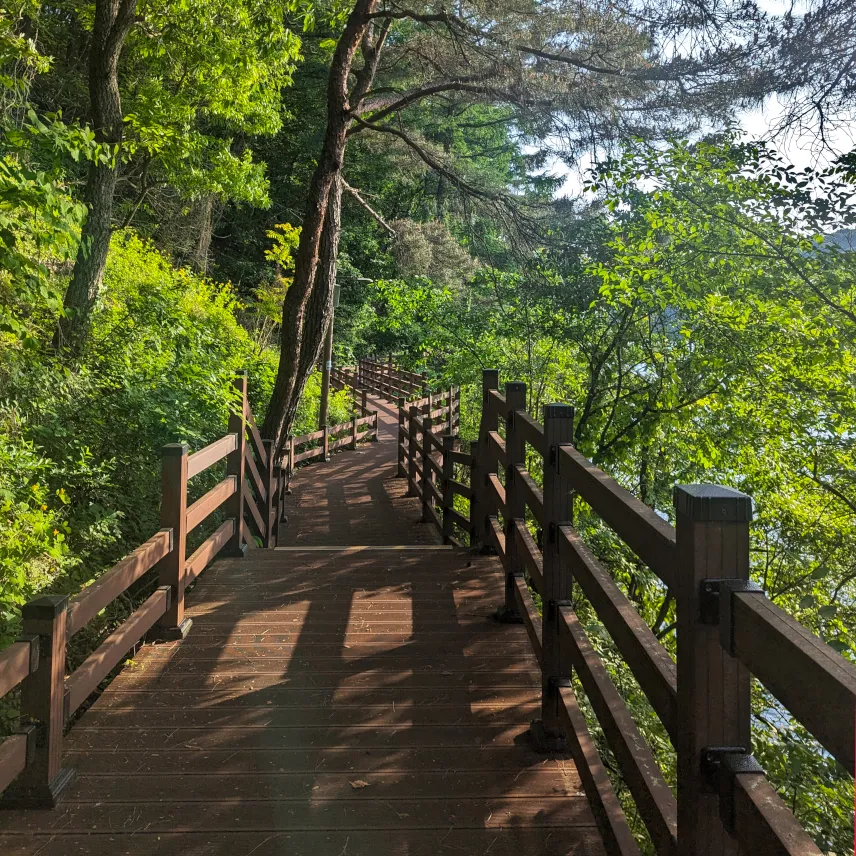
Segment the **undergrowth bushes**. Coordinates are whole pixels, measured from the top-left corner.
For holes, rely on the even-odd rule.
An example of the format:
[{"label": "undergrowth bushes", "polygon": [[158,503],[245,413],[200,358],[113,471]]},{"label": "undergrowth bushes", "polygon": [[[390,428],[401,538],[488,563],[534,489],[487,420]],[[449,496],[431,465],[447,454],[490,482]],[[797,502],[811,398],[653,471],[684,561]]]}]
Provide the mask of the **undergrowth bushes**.
[{"label": "undergrowth bushes", "polygon": [[20,605],[40,591],[74,592],[158,529],[161,446],[185,441],[195,450],[224,432],[234,395],[232,381],[238,370],[248,370],[251,401],[259,418],[275,372],[275,355],[260,350],[236,319],[237,299],[229,287],[172,267],[168,258],[131,232],[115,236],[108,263],[102,297],[95,312],[88,347],[75,366],[60,366],[47,346],[52,331],[32,319],[37,349],[9,336],[0,353],[0,644],[7,644],[18,630]]}]

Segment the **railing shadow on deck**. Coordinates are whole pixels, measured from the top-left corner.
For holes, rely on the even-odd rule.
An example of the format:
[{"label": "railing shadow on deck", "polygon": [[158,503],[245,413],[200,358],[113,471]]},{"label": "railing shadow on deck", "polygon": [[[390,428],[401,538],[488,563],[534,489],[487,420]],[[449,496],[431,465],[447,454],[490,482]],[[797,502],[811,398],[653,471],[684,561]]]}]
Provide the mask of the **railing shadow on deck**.
[{"label": "railing shadow on deck", "polygon": [[[219,564],[190,595],[190,610],[196,622],[192,636],[174,647],[156,646],[134,671],[128,671],[116,680],[135,688],[123,693],[114,686],[76,731],[71,762],[83,767],[108,757],[118,773],[115,778],[93,780],[101,805],[96,815],[71,805],[46,815],[47,828],[117,829],[127,822],[128,805],[111,805],[121,797],[122,775],[131,773],[146,802],[182,805],[182,827],[207,832],[220,828],[275,831],[329,829],[329,853],[341,853],[350,837],[387,829],[376,837],[381,848],[391,848],[389,834],[396,836],[396,853],[424,852],[425,811],[451,818],[441,841],[449,851],[481,852],[499,837],[507,844],[490,852],[530,852],[535,838],[549,854],[550,827],[587,811],[584,798],[552,795],[543,799],[540,838],[531,829],[532,818],[515,816],[515,804],[503,798],[544,767],[545,760],[524,748],[510,753],[504,770],[497,770],[496,754],[537,710],[537,682],[517,664],[528,659],[525,650],[502,643],[503,627],[487,624],[495,596],[485,597],[484,568],[476,568],[454,585],[423,570],[413,577],[405,566],[381,587],[364,585],[376,562],[370,555],[353,557],[345,565],[325,556],[286,571],[279,556],[267,569],[257,567],[252,578],[245,577],[237,562]],[[436,657],[436,622],[459,622],[461,611],[459,599],[475,595],[471,617],[490,629],[473,648],[465,633],[448,635],[443,660]],[[466,753],[483,756],[484,801],[457,799],[455,772]],[[356,607],[387,602],[400,599],[410,617],[397,633],[378,630],[375,617],[355,622]],[[523,682],[513,703],[494,710],[488,689],[478,687],[478,674]],[[236,802],[225,804],[209,799],[197,773],[216,770],[236,787]],[[181,843],[147,827],[150,819],[144,810],[132,830],[138,835],[159,835],[158,854],[180,853]],[[267,586],[280,592],[267,611],[247,614],[245,604]],[[461,670],[465,658],[470,658],[459,691],[448,689],[450,669]],[[271,634],[274,618],[290,619],[300,617],[296,629]],[[299,744],[282,751],[281,729],[300,735]],[[229,663],[253,667],[253,675],[229,678]],[[210,743],[225,727],[233,729],[226,749]],[[283,707],[284,689],[292,685],[300,707]],[[199,653],[211,651],[209,671],[200,668]],[[377,725],[395,726],[394,732],[372,730]],[[490,830],[490,838],[478,840],[477,830]],[[223,600],[207,600],[222,590]],[[152,690],[138,688],[150,679]]]}]

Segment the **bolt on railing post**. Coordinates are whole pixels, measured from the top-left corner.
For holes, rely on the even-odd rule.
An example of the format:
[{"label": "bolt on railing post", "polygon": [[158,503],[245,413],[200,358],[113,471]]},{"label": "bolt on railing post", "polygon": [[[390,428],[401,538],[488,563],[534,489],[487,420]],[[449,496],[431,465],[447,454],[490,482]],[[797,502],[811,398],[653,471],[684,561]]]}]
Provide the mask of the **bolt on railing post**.
[{"label": "bolt on railing post", "polygon": [[413,404],[409,409],[408,452],[408,485],[407,496],[416,496],[417,475],[416,448],[416,431],[417,433],[416,420],[418,418],[419,408]]},{"label": "bolt on railing post", "polygon": [[433,485],[432,453],[431,436],[433,422],[430,413],[430,401],[423,416],[422,449],[421,461],[422,469],[422,521],[428,523],[431,519],[428,509],[433,497],[429,489],[429,485]]},{"label": "bolt on railing post", "polygon": [[262,440],[263,446],[266,452],[267,466],[262,478],[266,494],[266,507],[265,522],[266,526],[265,539],[265,547],[269,549],[276,546],[275,531],[276,507],[278,488],[278,483],[275,476],[274,457],[274,448],[272,440]]},{"label": "bolt on railing post", "polygon": [[65,687],[68,596],[49,595],[40,597],[24,605],[21,611],[23,622],[23,635],[38,636],[38,666],[21,683],[21,717],[37,725],[35,731],[28,739],[36,738],[29,744],[27,766],[0,798],[0,807],[14,809],[52,808],[56,806],[75,777],[74,770],[62,767],[63,734],[65,722]]},{"label": "bolt on railing post", "polygon": [[450,543],[454,532],[452,514],[454,503],[454,493],[451,485],[454,475],[454,463],[451,456],[451,452],[455,451],[458,445],[458,438],[450,434],[445,434],[442,439],[443,445],[443,458],[442,462],[443,474],[443,502],[442,531],[444,544]]},{"label": "bolt on railing post", "polygon": [[720,746],[741,747],[750,752],[750,677],[747,669],[722,649],[717,625],[703,622],[701,610],[702,589],[706,580],[729,578],[748,581],[750,568],[749,529],[752,516],[751,498],[735,489],[714,485],[675,486],[674,501],[676,512],[676,587],[678,719],[680,724],[677,747],[678,851],[687,856],[717,856],[737,854],[739,849],[724,829],[720,817],[718,796],[705,782],[701,766],[702,749]]},{"label": "bolt on railing post", "polygon": [[544,751],[562,751],[565,747],[565,741],[558,717],[557,679],[569,676],[569,668],[562,662],[559,641],[559,610],[556,605],[570,600],[572,593],[572,577],[560,561],[558,527],[572,522],[573,502],[572,492],[559,471],[559,446],[573,442],[574,422],[574,407],[562,404],[551,404],[544,407],[543,487],[545,532],[543,550],[543,567],[544,589],[542,593],[544,617],[542,635],[542,700],[540,721],[533,722],[532,733],[535,741]]},{"label": "bolt on railing post", "polygon": [[406,412],[405,410],[406,402],[405,398],[401,397],[398,400],[398,434],[397,441],[398,445],[397,452],[397,477],[407,477],[407,471],[405,465],[405,457],[406,457],[404,445],[407,435],[405,428],[406,422]]},{"label": "bolt on railing post", "polygon": [[525,465],[525,442],[515,422],[515,411],[526,409],[526,384],[522,382],[509,382],[505,388],[506,402],[508,409],[506,415],[506,453],[508,461],[505,476],[506,505],[507,515],[505,520],[506,551],[508,566],[506,577],[504,605],[497,614],[500,620],[508,622],[520,622],[520,618],[516,602],[514,577],[524,573],[524,564],[517,545],[515,534],[515,520],[525,521],[525,498],[519,487],[519,481],[516,477],[515,468],[517,464]]},{"label": "bolt on railing post", "polygon": [[169,444],[162,449],[162,466],[161,527],[172,529],[172,550],[158,563],[159,585],[171,587],[170,607],[153,628],[152,637],[163,640],[184,638],[192,625],[192,620],[184,617],[184,602],[187,524],[187,496],[189,447],[185,444]]},{"label": "bolt on railing post", "polygon": [[482,406],[478,439],[471,444],[471,507],[470,522],[472,534],[472,544],[485,546],[487,507],[485,503],[485,484],[487,459],[485,453],[488,431],[496,429],[496,418],[490,416],[489,392],[499,388],[499,372],[495,369],[485,369],[482,373]]},{"label": "bolt on railing post", "polygon": [[247,393],[247,372],[241,372],[233,381],[239,397],[239,403],[229,418],[228,431],[237,435],[237,447],[227,457],[226,471],[228,475],[235,476],[237,481],[237,490],[224,504],[225,513],[235,521],[235,531],[225,546],[223,552],[224,556],[243,557],[248,549],[243,539],[243,522],[245,498],[245,468]]}]

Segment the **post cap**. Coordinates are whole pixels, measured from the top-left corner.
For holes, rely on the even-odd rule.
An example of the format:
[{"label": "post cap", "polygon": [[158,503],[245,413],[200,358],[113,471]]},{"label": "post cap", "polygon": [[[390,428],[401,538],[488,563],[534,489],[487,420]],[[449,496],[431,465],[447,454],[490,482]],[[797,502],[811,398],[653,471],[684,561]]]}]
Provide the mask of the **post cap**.
[{"label": "post cap", "polygon": [[49,620],[54,618],[66,611],[69,598],[67,595],[43,595],[25,604],[20,611],[23,619]]},{"label": "post cap", "polygon": [[684,515],[697,522],[722,522],[747,523],[752,520],[752,501],[749,496],[733,488],[712,484],[675,485],[673,497],[676,513]]},{"label": "post cap", "polygon": [[165,445],[162,449],[162,457],[168,457],[185,455],[189,453],[189,447],[187,444],[179,443]]},{"label": "post cap", "polygon": [[544,406],[544,420],[553,419],[574,419],[574,408],[572,405],[551,403]]}]

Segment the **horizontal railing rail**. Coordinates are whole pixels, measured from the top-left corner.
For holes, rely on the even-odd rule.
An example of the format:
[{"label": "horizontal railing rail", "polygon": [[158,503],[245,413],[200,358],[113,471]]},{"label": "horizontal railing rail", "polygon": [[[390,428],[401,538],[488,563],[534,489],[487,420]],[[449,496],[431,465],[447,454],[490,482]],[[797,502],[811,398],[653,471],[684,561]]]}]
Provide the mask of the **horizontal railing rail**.
[{"label": "horizontal railing rail", "polygon": [[417,497],[421,501],[423,522],[432,522],[442,534],[445,543],[460,545],[470,540],[470,519],[464,512],[470,493],[468,469],[471,457],[458,449],[458,439],[456,433],[460,423],[460,388],[452,387],[437,393],[431,393],[415,402],[399,397],[398,444],[397,456],[398,476],[408,480],[408,495]]},{"label": "horizontal railing rail", "polygon": [[[852,774],[854,767],[854,715],[856,711],[856,667],[771,602],[748,579],[751,500],[737,491],[706,484],[675,488],[675,527],[584,457],[573,445],[573,409],[564,405],[547,405],[541,424],[526,412],[526,385],[511,382],[500,395],[497,372],[486,371],[483,380],[483,402],[478,441],[473,444],[470,459],[470,529],[474,543],[492,547],[506,572],[505,602],[497,618],[523,623],[542,671],[542,709],[531,735],[542,750],[571,749],[608,852],[626,854],[639,852],[575,695],[581,687],[657,853],[698,855],[731,852],[733,839],[745,853],[816,854],[820,852],[782,801],[751,754],[749,689],[750,673]],[[581,499],[663,582],[663,597],[675,598],[678,657],[675,661],[574,527],[574,497]],[[663,725],[677,753],[677,799],[575,611],[573,596],[584,596]],[[408,438],[417,441],[424,435],[411,407]],[[539,485],[527,467],[534,456],[544,481]],[[447,494],[465,496],[450,477]],[[450,453],[449,465],[463,465],[461,453]],[[536,609],[533,593],[540,595],[543,615]]]}]

